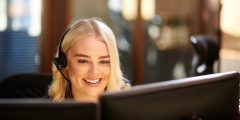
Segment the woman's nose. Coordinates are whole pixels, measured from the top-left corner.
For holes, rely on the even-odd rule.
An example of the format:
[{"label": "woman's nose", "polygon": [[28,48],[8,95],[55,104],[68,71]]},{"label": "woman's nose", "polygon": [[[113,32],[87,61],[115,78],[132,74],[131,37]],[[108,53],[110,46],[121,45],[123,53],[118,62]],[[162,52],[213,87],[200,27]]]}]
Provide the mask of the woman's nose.
[{"label": "woman's nose", "polygon": [[96,64],[92,64],[88,72],[90,74],[97,74],[99,72],[98,68]]}]

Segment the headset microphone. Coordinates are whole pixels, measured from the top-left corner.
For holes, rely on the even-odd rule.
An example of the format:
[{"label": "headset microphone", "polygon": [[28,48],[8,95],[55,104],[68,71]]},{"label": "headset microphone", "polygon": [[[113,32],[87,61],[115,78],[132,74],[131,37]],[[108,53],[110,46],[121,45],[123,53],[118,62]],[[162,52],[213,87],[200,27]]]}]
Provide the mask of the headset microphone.
[{"label": "headset microphone", "polygon": [[58,57],[55,57],[53,60],[54,64],[56,67],[67,81],[71,84],[70,80],[66,78],[64,74],[63,74],[61,70],[62,68],[66,68],[67,64],[67,59],[64,53],[62,52],[61,51],[61,45],[64,38],[67,33],[70,29],[71,27],[67,29],[64,33],[61,39],[59,44]]}]

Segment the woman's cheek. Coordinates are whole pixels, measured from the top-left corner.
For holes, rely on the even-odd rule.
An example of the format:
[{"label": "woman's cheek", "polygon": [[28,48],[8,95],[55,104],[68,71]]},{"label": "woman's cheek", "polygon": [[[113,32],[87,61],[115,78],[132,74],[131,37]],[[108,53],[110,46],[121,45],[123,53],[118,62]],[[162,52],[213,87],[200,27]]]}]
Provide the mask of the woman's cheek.
[{"label": "woman's cheek", "polygon": [[110,76],[110,72],[111,72],[110,66],[108,67],[104,67],[102,70],[105,75],[109,77]]},{"label": "woman's cheek", "polygon": [[73,64],[71,71],[74,76],[76,76],[81,77],[85,72],[86,74],[86,66],[74,65]]}]

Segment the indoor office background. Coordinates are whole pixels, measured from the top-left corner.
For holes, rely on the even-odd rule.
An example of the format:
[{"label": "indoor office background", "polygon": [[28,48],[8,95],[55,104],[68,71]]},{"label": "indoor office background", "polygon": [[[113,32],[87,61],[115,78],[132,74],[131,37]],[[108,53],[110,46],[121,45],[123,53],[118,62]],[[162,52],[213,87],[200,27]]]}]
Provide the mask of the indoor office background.
[{"label": "indoor office background", "polygon": [[10,75],[25,72],[41,72],[51,74],[52,61],[57,50],[58,44],[62,35],[72,21],[75,21],[81,18],[98,17],[103,19],[109,27],[113,30],[117,40],[122,69],[125,76],[135,85],[188,77],[190,76],[191,65],[195,51],[190,41],[190,35],[207,35],[212,37],[219,43],[221,48],[219,54],[221,59],[214,61],[214,72],[236,71],[240,72],[240,22],[240,15],[239,0],[0,0],[0,80]]}]

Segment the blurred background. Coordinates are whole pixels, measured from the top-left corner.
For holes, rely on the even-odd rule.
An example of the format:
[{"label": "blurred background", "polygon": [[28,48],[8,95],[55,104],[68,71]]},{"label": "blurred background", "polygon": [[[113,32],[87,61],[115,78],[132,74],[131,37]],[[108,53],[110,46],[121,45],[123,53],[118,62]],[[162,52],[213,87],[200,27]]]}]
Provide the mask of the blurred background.
[{"label": "blurred background", "polygon": [[[55,55],[60,39],[65,31],[72,22],[82,18],[97,17],[102,18],[111,29],[113,30],[117,40],[118,47],[120,54],[120,59],[123,73],[134,85],[150,83],[199,75],[208,67],[204,62],[198,64],[197,67],[193,68],[194,60],[200,57],[199,51],[195,48],[197,43],[194,39],[189,38],[194,35],[202,35],[211,37],[221,49],[216,54],[220,57],[214,60],[212,67],[213,73],[231,71],[240,71],[240,0],[0,0],[0,81],[7,76],[18,73],[31,72],[52,73],[52,61]],[[206,55],[210,51],[214,51],[212,47],[207,47]],[[191,74],[192,69],[196,69],[196,74]]]}]

